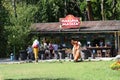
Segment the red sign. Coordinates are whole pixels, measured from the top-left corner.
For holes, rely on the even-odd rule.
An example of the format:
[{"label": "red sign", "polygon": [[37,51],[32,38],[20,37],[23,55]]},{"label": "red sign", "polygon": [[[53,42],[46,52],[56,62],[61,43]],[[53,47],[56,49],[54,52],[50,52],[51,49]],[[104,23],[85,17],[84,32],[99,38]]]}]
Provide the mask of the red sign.
[{"label": "red sign", "polygon": [[72,15],[68,15],[64,18],[60,18],[61,26],[63,28],[76,28],[80,27],[80,18],[75,17]]}]

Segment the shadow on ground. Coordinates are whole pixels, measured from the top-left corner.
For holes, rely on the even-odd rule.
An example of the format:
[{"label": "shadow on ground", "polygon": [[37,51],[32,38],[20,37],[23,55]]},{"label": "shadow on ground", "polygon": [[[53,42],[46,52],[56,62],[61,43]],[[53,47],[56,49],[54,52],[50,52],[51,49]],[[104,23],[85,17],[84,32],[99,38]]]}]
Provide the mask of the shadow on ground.
[{"label": "shadow on ground", "polygon": [[25,78],[26,79],[22,78],[24,79],[4,79],[7,80],[73,80],[75,79],[67,78],[29,78],[31,79],[27,78],[29,79]]}]

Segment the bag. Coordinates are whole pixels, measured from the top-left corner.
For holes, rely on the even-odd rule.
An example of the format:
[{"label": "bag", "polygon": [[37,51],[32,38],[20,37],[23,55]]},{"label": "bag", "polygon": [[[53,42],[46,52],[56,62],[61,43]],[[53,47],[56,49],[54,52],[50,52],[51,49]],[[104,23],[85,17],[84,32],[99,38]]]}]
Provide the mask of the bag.
[{"label": "bag", "polygon": [[38,48],[38,45],[34,45],[34,48]]},{"label": "bag", "polygon": [[33,46],[33,48],[38,48],[38,44],[34,43]]},{"label": "bag", "polygon": [[54,50],[53,49],[52,43],[49,47],[50,50]]}]

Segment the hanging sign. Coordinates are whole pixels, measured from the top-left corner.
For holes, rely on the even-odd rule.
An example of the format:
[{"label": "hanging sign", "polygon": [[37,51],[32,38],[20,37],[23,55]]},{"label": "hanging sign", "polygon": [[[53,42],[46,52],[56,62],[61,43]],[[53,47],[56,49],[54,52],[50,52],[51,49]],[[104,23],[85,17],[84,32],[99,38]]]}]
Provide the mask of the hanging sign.
[{"label": "hanging sign", "polygon": [[68,15],[64,18],[60,18],[61,27],[64,28],[76,28],[80,27],[80,18],[76,17],[75,17],[72,15]]}]

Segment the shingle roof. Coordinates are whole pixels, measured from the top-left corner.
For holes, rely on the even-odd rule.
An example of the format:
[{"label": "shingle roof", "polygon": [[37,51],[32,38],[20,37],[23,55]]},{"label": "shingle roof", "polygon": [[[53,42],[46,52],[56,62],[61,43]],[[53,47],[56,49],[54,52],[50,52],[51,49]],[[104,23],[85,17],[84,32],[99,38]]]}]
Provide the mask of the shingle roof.
[{"label": "shingle roof", "polygon": [[60,25],[60,22],[46,23],[36,23],[32,24],[31,29],[31,31],[36,32],[51,32],[66,31],[70,31],[68,32],[75,31],[116,31],[120,30],[120,21],[118,20],[119,21],[115,20],[110,20],[112,21],[85,21],[81,22],[81,24],[79,28],[73,29],[62,29]]},{"label": "shingle roof", "polygon": [[32,31],[59,31],[60,30],[59,25],[60,27],[60,23],[59,22],[56,22],[52,23],[34,23],[31,27]]},{"label": "shingle roof", "polygon": [[81,23],[81,27],[86,27],[85,30],[120,30],[120,21],[85,21],[85,23],[84,21],[82,25]]}]

